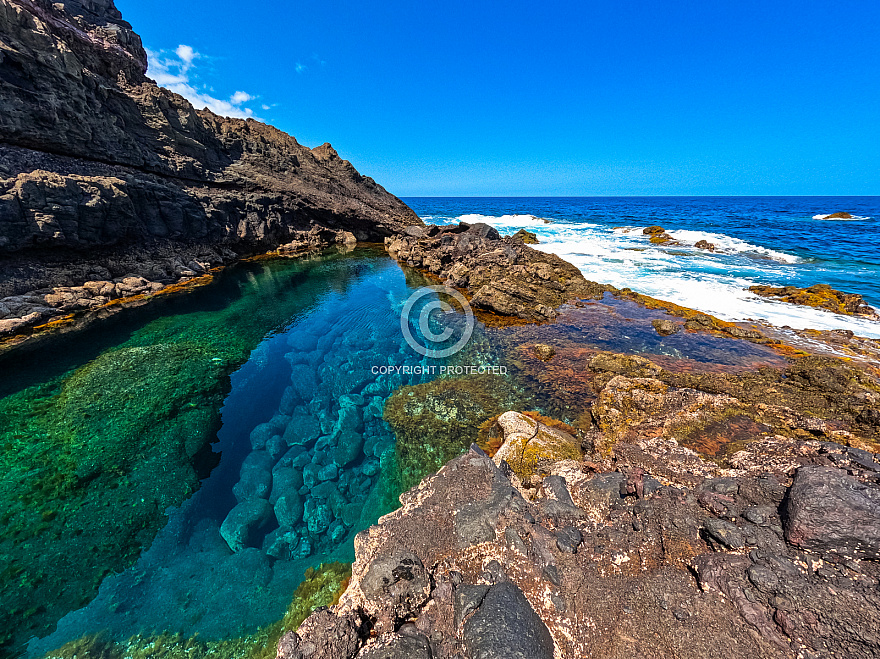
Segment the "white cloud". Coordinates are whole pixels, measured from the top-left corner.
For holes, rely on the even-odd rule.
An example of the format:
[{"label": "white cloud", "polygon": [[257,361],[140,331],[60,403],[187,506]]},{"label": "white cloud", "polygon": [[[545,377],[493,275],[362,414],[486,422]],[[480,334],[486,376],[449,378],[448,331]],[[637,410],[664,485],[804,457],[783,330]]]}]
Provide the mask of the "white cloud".
[{"label": "white cloud", "polygon": [[172,54],[165,51],[156,52],[147,50],[149,61],[148,75],[154,78],[158,84],[186,98],[198,109],[206,108],[219,115],[238,118],[257,118],[252,108],[245,105],[259,97],[244,91],[237,91],[227,100],[217,98],[208,93],[212,88],[199,84],[197,78],[191,71],[195,69],[193,62],[204,57],[190,46],[182,44]]},{"label": "white cloud", "polygon": [[297,62],[295,66],[295,69],[296,73],[301,73],[307,69],[307,66],[301,63]]},{"label": "white cloud", "polygon": [[175,52],[179,59],[188,65],[191,65],[193,60],[199,56],[191,46],[180,44]]}]

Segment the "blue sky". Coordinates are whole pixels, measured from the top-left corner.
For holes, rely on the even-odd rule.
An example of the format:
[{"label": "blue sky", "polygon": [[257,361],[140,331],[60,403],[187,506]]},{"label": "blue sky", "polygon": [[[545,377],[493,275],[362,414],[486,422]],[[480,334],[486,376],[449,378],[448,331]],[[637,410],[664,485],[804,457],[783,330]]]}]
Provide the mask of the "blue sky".
[{"label": "blue sky", "polygon": [[880,194],[880,4],[874,0],[790,2],[777,0],[516,2],[345,2],[333,0],[247,4],[222,0],[116,0],[151,53],[151,76],[224,114],[255,116],[288,132],[310,147],[328,141],[360,170],[399,196],[665,195]]}]

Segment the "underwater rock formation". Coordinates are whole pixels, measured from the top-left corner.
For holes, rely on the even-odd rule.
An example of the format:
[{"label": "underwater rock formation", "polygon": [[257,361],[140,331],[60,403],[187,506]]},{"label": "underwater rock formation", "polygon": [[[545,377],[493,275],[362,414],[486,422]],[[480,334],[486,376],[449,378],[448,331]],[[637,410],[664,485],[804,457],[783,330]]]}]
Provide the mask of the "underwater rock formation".
[{"label": "underwater rock formation", "polygon": [[485,374],[458,378],[441,378],[427,383],[403,387],[395,391],[385,404],[384,419],[393,429],[396,439],[396,451],[402,486],[406,489],[415,486],[425,477],[436,471],[448,461],[461,453],[477,440],[481,424],[503,413],[524,405],[525,400],[511,388],[509,380],[501,376]]},{"label": "underwater rock formation", "polygon": [[[320,244],[356,240],[377,240],[421,221],[406,205],[340,157],[328,143],[311,150],[283,132],[253,120],[230,119],[199,109],[146,77],[147,57],[139,38],[110,0],[89,0],[54,3],[44,0],[5,0],[0,7],[0,312],[0,333],[17,332],[63,314],[99,306],[116,297],[143,293],[235,260],[239,256],[271,250],[290,242]],[[333,238],[319,240],[314,228],[331,230]],[[136,286],[126,281],[135,278],[146,280]],[[342,240],[334,232],[347,232]]]}]

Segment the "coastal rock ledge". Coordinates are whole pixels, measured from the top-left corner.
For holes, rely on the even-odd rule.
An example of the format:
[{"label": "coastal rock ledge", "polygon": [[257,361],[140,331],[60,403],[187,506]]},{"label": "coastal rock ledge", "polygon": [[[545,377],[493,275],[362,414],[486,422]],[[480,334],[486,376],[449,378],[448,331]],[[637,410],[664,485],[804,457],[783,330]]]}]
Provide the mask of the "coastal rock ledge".
[{"label": "coastal rock ledge", "polygon": [[505,461],[494,461],[475,446],[401,497],[402,507],[356,537],[352,580],[336,606],[313,613],[296,632],[287,632],[279,642],[277,659],[509,659],[676,657],[682,659],[876,657],[880,651],[880,564],[880,492],[877,455],[831,443],[777,441],[776,451],[786,451],[796,466],[776,472],[768,460],[744,450],[738,459],[743,468],[722,470],[672,441],[618,442],[612,459],[599,464],[565,458],[523,484]]},{"label": "coastal rock ledge", "polygon": [[[273,250],[286,243],[345,243],[351,239],[377,241],[410,225],[423,224],[411,209],[341,157],[328,143],[310,150],[289,135],[257,121],[227,118],[194,107],[182,97],[160,87],[146,76],[147,56],[140,39],[110,0],[1,0],[0,5],[0,322],[0,333],[16,332],[65,314],[105,304],[110,295],[82,295],[85,282],[111,283],[115,295],[125,279],[140,277],[149,283],[131,290],[143,295],[245,256]],[[334,232],[332,240],[322,242],[302,237],[314,229]]]}]

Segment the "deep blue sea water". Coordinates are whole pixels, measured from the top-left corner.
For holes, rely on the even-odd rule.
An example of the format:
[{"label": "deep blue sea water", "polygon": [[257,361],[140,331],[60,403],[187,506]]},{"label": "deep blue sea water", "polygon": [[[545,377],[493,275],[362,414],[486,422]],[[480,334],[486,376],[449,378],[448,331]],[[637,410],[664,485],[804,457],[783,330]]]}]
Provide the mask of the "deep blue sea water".
[{"label": "deep blue sea water", "polygon": [[[623,287],[711,313],[727,320],[765,320],[774,325],[821,329],[848,328],[863,336],[880,337],[880,324],[762,299],[746,291],[753,284],[808,286],[823,282],[841,291],[861,293],[871,306],[880,307],[880,197],[658,197],[424,198],[404,199],[427,223],[486,222],[509,234],[523,227],[538,234],[541,243],[537,248],[557,254],[579,267],[588,279]],[[640,229],[653,225],[662,225],[682,246],[664,247],[652,246]],[[863,219],[855,221],[814,219],[841,210]],[[714,253],[694,248],[695,243],[704,239],[717,245]]]}]

